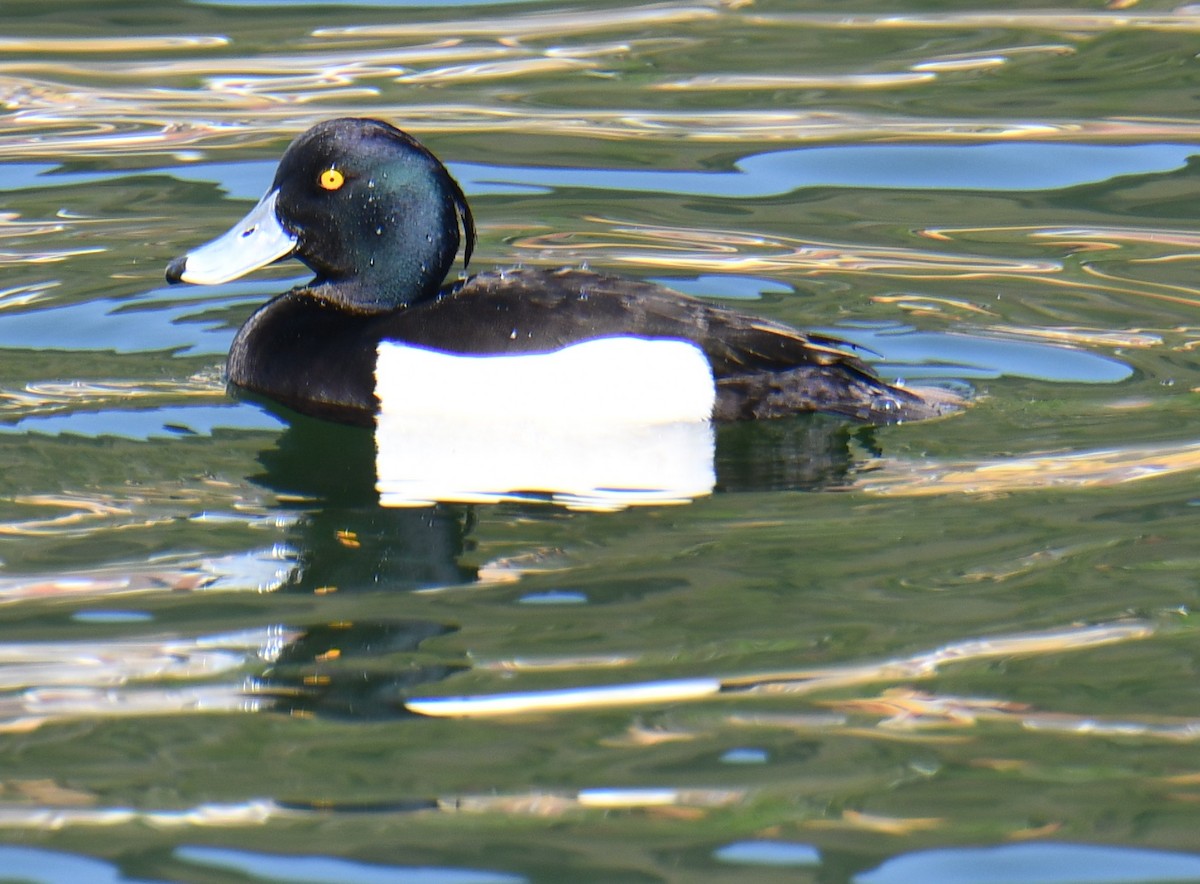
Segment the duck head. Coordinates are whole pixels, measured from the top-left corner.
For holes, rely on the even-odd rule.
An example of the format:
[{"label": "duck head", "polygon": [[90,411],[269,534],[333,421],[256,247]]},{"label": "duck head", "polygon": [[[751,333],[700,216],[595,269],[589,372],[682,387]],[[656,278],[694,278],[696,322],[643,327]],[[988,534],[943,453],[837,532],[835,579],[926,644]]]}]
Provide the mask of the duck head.
[{"label": "duck head", "polygon": [[222,236],[172,261],[166,271],[167,281],[212,284],[230,281],[277,260],[294,256],[316,273],[307,293],[356,312],[384,312],[437,295],[464,238],[464,264],[469,260],[475,237],[474,222],[461,188],[438,159],[407,133],[378,120],[344,118],[322,122],[296,138],[282,156],[271,188],[246,217]]}]

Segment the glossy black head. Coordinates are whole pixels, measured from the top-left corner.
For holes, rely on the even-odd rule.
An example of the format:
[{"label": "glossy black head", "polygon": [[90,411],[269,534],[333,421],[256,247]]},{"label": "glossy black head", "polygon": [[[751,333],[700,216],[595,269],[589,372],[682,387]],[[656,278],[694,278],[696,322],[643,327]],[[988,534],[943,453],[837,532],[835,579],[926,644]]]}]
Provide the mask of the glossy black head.
[{"label": "glossy black head", "polygon": [[461,189],[438,159],[408,134],[376,119],[343,118],[320,123],[295,139],[281,158],[272,187],[247,217],[222,237],[172,262],[167,271],[169,281],[212,283],[236,278],[281,257],[297,257],[317,274],[309,289],[314,295],[354,311],[374,313],[390,310],[437,295],[465,236],[464,262],[469,261],[475,238],[474,222]]},{"label": "glossy black head", "polygon": [[298,239],[295,255],[316,273],[315,292],[354,308],[370,311],[388,309],[436,294],[452,265],[460,245],[460,222],[466,237],[465,260],[469,260],[474,238],[474,224],[462,191],[439,160],[410,135],[376,120],[344,118],[318,124],[296,139],[281,158],[272,189],[279,191],[275,210],[282,225]]}]

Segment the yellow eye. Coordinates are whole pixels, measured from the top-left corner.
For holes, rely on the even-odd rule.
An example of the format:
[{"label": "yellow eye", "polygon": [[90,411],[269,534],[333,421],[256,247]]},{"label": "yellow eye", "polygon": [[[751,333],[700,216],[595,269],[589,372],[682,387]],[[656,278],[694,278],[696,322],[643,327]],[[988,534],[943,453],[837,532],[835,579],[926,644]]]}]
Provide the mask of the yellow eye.
[{"label": "yellow eye", "polygon": [[324,189],[331,191],[335,191],[342,187],[345,182],[345,178],[343,174],[335,168],[329,168],[321,173],[318,180],[319,185]]}]

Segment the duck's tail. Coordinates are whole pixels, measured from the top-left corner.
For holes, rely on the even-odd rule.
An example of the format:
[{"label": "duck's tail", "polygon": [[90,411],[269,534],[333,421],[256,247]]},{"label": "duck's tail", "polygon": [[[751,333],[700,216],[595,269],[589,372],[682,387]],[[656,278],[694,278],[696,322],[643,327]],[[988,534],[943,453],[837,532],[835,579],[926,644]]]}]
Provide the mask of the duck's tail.
[{"label": "duck's tail", "polygon": [[718,394],[714,417],[718,420],[767,419],[809,412],[819,412],[840,415],[871,424],[886,424],[940,417],[962,410],[966,404],[966,398],[948,389],[933,387],[910,387],[888,384],[868,372],[844,365],[841,371],[831,371],[831,366],[799,366],[782,372],[761,372],[718,379]]}]

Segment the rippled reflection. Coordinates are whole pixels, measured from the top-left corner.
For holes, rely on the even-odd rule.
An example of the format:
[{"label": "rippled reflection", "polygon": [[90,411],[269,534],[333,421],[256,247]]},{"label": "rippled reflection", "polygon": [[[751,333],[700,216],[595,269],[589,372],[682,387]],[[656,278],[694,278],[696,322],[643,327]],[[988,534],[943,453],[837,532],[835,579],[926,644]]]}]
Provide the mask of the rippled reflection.
[{"label": "rippled reflection", "polygon": [[[637,880],[786,875],[836,881],[947,880],[1001,866],[1032,882],[1111,873],[1155,881],[1195,873],[1190,847],[1197,796],[1193,631],[1200,466],[1195,429],[1197,310],[1196,8],[1125,0],[1005,9],[877,3],[844,10],[742,0],[611,4],[602,16],[585,4],[170,2],[8,6],[0,52],[0,613],[0,838],[0,868],[32,881],[424,877],[430,880]],[[295,263],[216,290],[166,288],[162,266],[185,246],[220,230],[266,187],[286,141],[314,121],[341,114],[381,116],[418,133],[464,183],[481,226],[474,265],[588,263],[846,338],[887,377],[934,380],[971,395],[972,407],[953,419],[872,429],[821,418],[716,427],[703,442],[692,503],[596,513],[531,499],[381,508],[373,434],[304,420],[226,391],[220,367],[234,331],[259,303],[305,278]],[[426,450],[409,449],[402,476],[421,478]]]},{"label": "rippled reflection", "polygon": [[[296,133],[319,118],[352,112],[397,117],[423,131],[514,131],[598,138],[717,141],[910,138],[915,139],[1197,139],[1196,124],[1180,118],[1045,119],[919,118],[821,108],[734,108],[698,113],[659,107],[631,107],[612,112],[588,101],[589,90],[581,90],[578,105],[564,112],[531,103],[517,111],[503,98],[480,104],[477,94],[428,103],[413,87],[494,84],[529,78],[531,94],[550,87],[557,76],[640,79],[634,58],[685,58],[705,41],[705,28],[718,27],[772,42],[793,35],[807,39],[822,31],[994,28],[1064,36],[1064,42],[1005,43],[982,51],[941,53],[912,60],[905,70],[837,75],[727,71],[683,78],[666,75],[644,84],[649,91],[694,95],[714,91],[842,90],[867,94],[882,89],[952,88],[956,77],[1005,66],[1045,63],[1077,51],[1073,42],[1104,32],[1128,30],[1193,33],[1197,18],[1185,10],[1174,14],[1048,15],[1040,11],[888,16],[759,13],[752,4],[709,2],[611,8],[601,17],[586,11],[541,11],[501,17],[314,28],[308,36],[271,46],[271,51],[239,54],[240,40],[217,33],[148,36],[10,37],[0,46],[0,93],[9,137],[0,146],[0,156],[119,155],[255,145]],[[127,56],[153,52],[165,55],[151,62]],[[632,30],[637,36],[613,41],[609,34]],[[148,78],[156,80],[153,86],[129,85]]]}]

